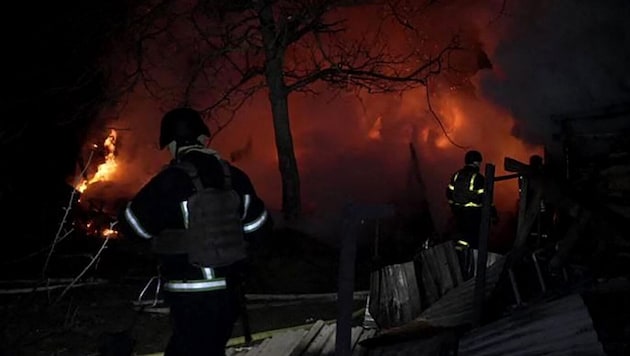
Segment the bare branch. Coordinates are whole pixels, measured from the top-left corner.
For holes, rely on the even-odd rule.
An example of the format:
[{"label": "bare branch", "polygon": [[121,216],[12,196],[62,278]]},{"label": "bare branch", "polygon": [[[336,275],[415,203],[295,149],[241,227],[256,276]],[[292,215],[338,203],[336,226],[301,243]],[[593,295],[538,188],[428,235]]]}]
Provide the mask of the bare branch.
[{"label": "bare branch", "polygon": [[[99,249],[86,266],[72,282],[66,286],[62,292],[55,300],[53,304],[57,304],[65,295],[69,290],[75,286],[75,285],[83,276],[98,259],[99,259],[102,252],[106,247],[107,243],[109,242],[110,238],[105,238]],[[110,228],[113,228],[114,224],[110,224]]]},{"label": "bare branch", "polygon": [[[77,191],[76,189],[73,189],[71,193],[66,207],[64,207],[64,214],[58,226],[57,231],[54,237],[42,269],[42,278],[46,277],[47,270],[53,253],[57,244],[71,233],[72,229],[68,232],[64,232],[68,222],[68,218],[76,199],[75,198]],[[90,150],[90,153],[86,164],[83,170],[78,174],[76,178],[76,182],[75,186],[79,184],[92,159],[94,154],[94,150]]]},{"label": "bare branch", "polygon": [[[162,101],[176,99],[178,103],[200,108],[213,127],[214,136],[232,122],[237,111],[261,89],[267,89],[273,110],[275,134],[283,186],[283,195],[290,195],[288,199],[283,198],[283,210],[287,216],[299,214],[299,177],[289,122],[288,96],[295,91],[317,94],[312,83],[325,82],[332,91],[363,90],[368,93],[396,93],[426,85],[429,78],[448,68],[447,57],[453,51],[461,49],[456,38],[450,43],[428,46],[424,45],[426,35],[420,31],[419,13],[435,1],[388,0],[242,0],[238,1],[178,2],[176,7],[166,0],[144,20],[135,25],[135,55],[130,62],[128,75],[121,81],[132,86],[144,85],[146,92]],[[369,12],[374,20],[361,29],[348,20],[357,15],[359,5],[363,14]],[[407,43],[397,44],[390,39],[392,32],[403,34]]]},{"label": "bare branch", "polygon": [[463,150],[469,149],[469,147],[460,145],[453,141],[448,133],[441,120],[437,114],[434,110],[432,106],[430,97],[429,84],[428,79],[427,81],[426,90],[426,94],[427,106],[432,116],[435,120],[439,126],[442,132],[449,142],[454,146]]},{"label": "bare branch", "polygon": [[361,63],[352,64],[332,63],[326,68],[314,71],[305,76],[298,78],[289,73],[285,75],[295,80],[292,84],[288,85],[289,90],[296,90],[320,80],[325,81],[336,86],[347,87],[351,85],[366,88],[370,93],[383,92],[391,92],[409,89],[420,85],[424,86],[429,76],[439,73],[442,67],[442,61],[445,55],[460,48],[455,43],[442,49],[435,58],[430,59],[416,68],[408,72],[396,69],[396,65],[404,64],[403,60],[388,60],[381,57],[369,57]]}]

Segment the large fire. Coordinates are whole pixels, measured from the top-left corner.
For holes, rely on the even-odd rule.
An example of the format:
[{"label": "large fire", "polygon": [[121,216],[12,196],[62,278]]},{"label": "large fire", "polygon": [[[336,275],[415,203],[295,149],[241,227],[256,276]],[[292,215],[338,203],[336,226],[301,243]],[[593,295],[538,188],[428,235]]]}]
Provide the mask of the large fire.
[{"label": "large fire", "polygon": [[[106,151],[104,163],[98,165],[96,173],[89,179],[85,179],[78,184],[76,188],[79,192],[83,193],[88,187],[90,185],[97,182],[109,180],[115,172],[117,167],[116,156],[116,148],[117,132],[113,129],[111,129],[109,134],[102,145]],[[94,144],[94,148],[98,148],[98,146]]]},{"label": "large fire", "polygon": [[[103,143],[104,162],[98,165],[96,171],[92,177],[88,179],[84,179],[74,188],[83,195],[89,187],[98,182],[105,182],[113,180],[118,168],[118,163],[116,160],[117,131],[112,128]],[[118,236],[118,232],[113,227],[112,221],[114,218],[110,216],[101,209],[95,209],[90,202],[84,209],[85,216],[80,219],[79,224],[81,228],[87,235],[98,236],[105,238],[114,238]],[[94,144],[92,148],[92,155],[100,148],[98,145]]]},{"label": "large fire", "polygon": [[[498,175],[503,175],[503,158],[510,157],[526,162],[531,154],[540,152],[540,148],[529,145],[512,135],[516,120],[508,108],[501,107],[485,96],[479,81],[484,72],[495,72],[499,67],[479,62],[479,51],[471,50],[449,59],[453,71],[431,77],[432,85],[401,94],[369,95],[364,91],[348,93],[328,92],[323,84],[312,89],[323,95],[311,95],[307,92],[293,92],[290,97],[291,131],[299,169],[303,209],[313,215],[334,213],[348,201],[386,202],[413,199],[426,198],[438,226],[447,226],[448,203],[444,196],[445,185],[453,171],[461,167],[465,149],[476,149],[483,153],[485,163],[494,163]],[[249,174],[259,194],[271,210],[279,210],[281,206],[282,185],[280,180],[276,142],[267,95],[259,91],[237,111],[238,120],[230,120],[224,131],[219,124],[220,134],[212,137],[212,148],[225,155],[230,152],[233,162]],[[130,105],[120,112],[120,124],[130,128],[127,133],[133,137],[120,153],[125,174],[114,178],[115,183],[136,191],[165,164],[167,153],[155,149],[159,119],[163,113],[163,104],[145,100],[145,89],[138,87],[129,100]],[[461,43],[472,45],[479,42],[487,61],[494,60],[493,53],[505,34],[499,28],[487,26],[485,15],[496,15],[496,9],[487,2],[484,6],[471,5],[455,12],[453,8],[438,9],[422,20],[427,32],[420,41],[414,42],[419,51],[429,50],[448,42],[452,34],[465,35]],[[513,213],[518,194],[516,181],[499,182],[495,191],[497,208]],[[411,162],[410,145],[417,151],[418,166],[426,192],[425,197],[414,197],[407,185]],[[117,168],[113,149],[93,177],[82,182],[77,189],[83,191],[95,182],[111,180]],[[374,26],[361,12],[348,22],[353,32],[362,36]],[[387,36],[388,45],[405,49],[409,41],[398,32]],[[106,140],[105,147],[115,144],[115,133]],[[214,118],[220,123],[222,113],[218,110]],[[109,198],[117,199],[116,193],[110,193]],[[205,99],[199,99],[199,108]]]}]

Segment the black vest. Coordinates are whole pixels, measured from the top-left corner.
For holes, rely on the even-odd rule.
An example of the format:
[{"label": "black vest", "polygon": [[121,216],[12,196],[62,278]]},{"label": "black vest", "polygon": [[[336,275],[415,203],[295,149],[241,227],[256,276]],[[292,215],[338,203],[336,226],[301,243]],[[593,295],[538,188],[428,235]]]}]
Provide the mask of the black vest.
[{"label": "black vest", "polygon": [[155,238],[153,246],[155,252],[159,254],[187,254],[190,265],[202,267],[218,267],[227,266],[246,258],[246,249],[241,218],[239,213],[240,203],[240,198],[237,192],[232,189],[230,172],[229,167],[225,161],[218,159],[223,167],[224,179],[223,188],[204,187],[198,175],[197,169],[192,163],[183,161],[174,163],[170,165],[186,171],[195,186],[195,191],[186,201],[181,203],[182,214],[186,229],[169,229],[164,231]]}]

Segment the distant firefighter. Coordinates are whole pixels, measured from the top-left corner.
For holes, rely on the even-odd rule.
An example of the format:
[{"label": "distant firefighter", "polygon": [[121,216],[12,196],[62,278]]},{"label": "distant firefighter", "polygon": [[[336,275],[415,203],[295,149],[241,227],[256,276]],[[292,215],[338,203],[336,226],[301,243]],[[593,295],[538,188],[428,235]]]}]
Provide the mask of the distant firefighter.
[{"label": "distant firefighter", "polygon": [[[480,167],[483,160],[482,154],[478,151],[474,150],[470,150],[465,154],[464,161],[464,166],[453,174],[447,186],[446,195],[453,217],[456,231],[460,244],[463,244],[474,252],[478,249],[480,225],[482,212],[485,178],[480,172]],[[463,268],[465,274],[469,275],[474,267],[474,260],[466,256]],[[496,211],[493,206],[493,219],[496,219]]]}]

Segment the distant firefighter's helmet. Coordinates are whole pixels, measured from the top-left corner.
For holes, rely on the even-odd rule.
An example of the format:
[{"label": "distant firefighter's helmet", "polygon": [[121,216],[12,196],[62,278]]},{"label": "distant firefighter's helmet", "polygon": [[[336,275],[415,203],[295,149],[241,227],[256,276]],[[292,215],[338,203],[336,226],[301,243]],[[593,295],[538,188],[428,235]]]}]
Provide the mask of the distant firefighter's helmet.
[{"label": "distant firefighter's helmet", "polygon": [[478,151],[474,150],[469,150],[465,155],[465,164],[475,164],[479,165],[483,160],[482,154]]}]

